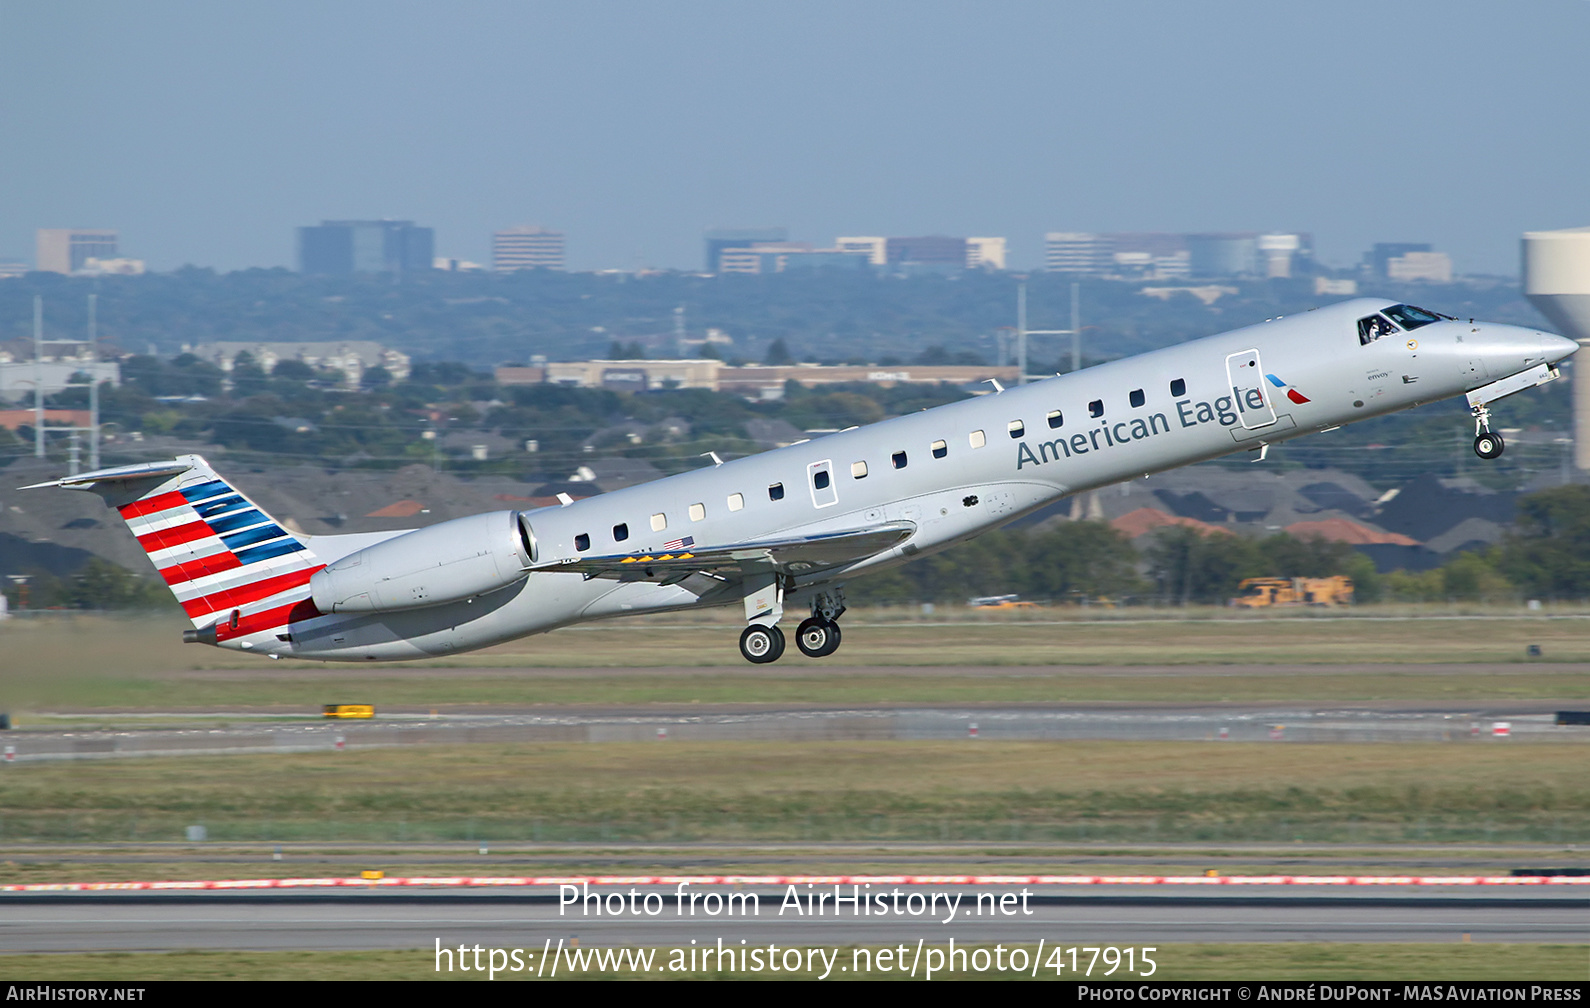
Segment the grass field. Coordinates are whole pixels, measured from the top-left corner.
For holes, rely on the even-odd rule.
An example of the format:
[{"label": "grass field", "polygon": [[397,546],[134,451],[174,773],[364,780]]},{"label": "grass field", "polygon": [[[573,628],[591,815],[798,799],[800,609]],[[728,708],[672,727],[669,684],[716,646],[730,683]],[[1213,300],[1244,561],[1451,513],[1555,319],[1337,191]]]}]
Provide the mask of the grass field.
[{"label": "grass field", "polygon": [[[1162,946],[1155,951],[1153,981],[1230,980],[1384,980],[1436,982],[1469,980],[1516,981],[1583,981],[1590,977],[1590,946],[1530,944],[1386,944],[1296,943],[1292,944],[1187,944]],[[433,950],[362,952],[189,952],[130,954],[0,955],[0,977],[10,980],[101,981],[175,980],[486,980],[480,972],[437,972]],[[676,973],[654,970],[648,973],[583,971],[559,976],[574,979],[814,979],[818,973]],[[956,972],[941,975],[947,979],[1027,979],[1032,975],[991,971],[982,973]],[[1036,979],[1085,979],[1041,969]],[[536,978],[509,972],[495,976],[497,983]],[[1089,982],[1136,981],[1142,978],[1118,975],[1112,978],[1088,977]],[[900,979],[899,973],[874,973],[864,979]],[[843,948],[837,963],[853,962],[849,948]]]},{"label": "grass field", "polygon": [[180,839],[184,825],[203,824],[216,841],[815,841],[876,839],[1034,842],[1307,841],[1386,843],[1417,841],[1576,843],[1590,830],[1590,777],[1574,754],[1556,746],[1491,748],[1389,743],[1278,746],[1172,742],[668,742],[446,746],[191,759],[160,757],[99,762],[14,764],[0,771],[0,841],[151,841]]},{"label": "grass field", "polygon": [[[143,621],[95,617],[11,621],[0,625],[0,710],[131,708],[161,710],[275,707],[313,712],[321,702],[356,701],[413,708],[467,704],[820,703],[824,704],[1121,700],[1186,701],[1470,701],[1523,699],[1590,700],[1590,620],[1575,618],[1339,618],[1236,619],[1223,618],[1040,622],[999,620],[937,624],[875,624],[848,619],[845,651],[827,663],[808,660],[793,652],[776,666],[750,667],[737,655],[732,624],[642,621],[604,623],[531,638],[450,661],[403,667],[266,660],[177,642],[181,626],[162,617]],[[1471,671],[1418,667],[1442,664],[1505,663]],[[1544,659],[1525,660],[1528,644],[1540,644]]]}]

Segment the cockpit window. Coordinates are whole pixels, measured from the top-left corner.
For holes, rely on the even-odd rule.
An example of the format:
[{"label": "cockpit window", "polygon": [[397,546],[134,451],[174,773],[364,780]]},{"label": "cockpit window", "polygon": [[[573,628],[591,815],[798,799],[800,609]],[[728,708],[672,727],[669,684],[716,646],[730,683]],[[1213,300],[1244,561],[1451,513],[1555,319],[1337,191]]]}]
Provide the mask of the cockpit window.
[{"label": "cockpit window", "polygon": [[1367,345],[1378,340],[1384,336],[1397,334],[1398,330],[1387,318],[1378,314],[1359,319],[1357,325],[1361,345]]},{"label": "cockpit window", "polygon": [[1423,326],[1440,321],[1445,317],[1414,306],[1403,304],[1384,309],[1384,313],[1408,331]]}]

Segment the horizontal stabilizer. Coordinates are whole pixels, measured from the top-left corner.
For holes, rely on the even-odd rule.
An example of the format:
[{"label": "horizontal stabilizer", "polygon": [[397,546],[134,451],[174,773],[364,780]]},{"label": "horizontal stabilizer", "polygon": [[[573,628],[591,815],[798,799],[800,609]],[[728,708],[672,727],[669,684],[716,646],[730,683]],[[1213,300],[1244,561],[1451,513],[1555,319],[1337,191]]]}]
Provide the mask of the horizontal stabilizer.
[{"label": "horizontal stabilizer", "polygon": [[97,483],[125,481],[176,475],[189,471],[193,465],[180,461],[151,462],[104,469],[72,475],[56,480],[20,487],[21,490],[48,488],[82,489]]},{"label": "horizontal stabilizer", "polygon": [[713,547],[571,558],[536,565],[532,570],[584,573],[588,578],[603,577],[631,581],[673,582],[692,573],[737,573],[748,568],[768,568],[793,575],[843,565],[870,558],[909,539],[917,529],[913,522],[899,522],[863,529]]}]

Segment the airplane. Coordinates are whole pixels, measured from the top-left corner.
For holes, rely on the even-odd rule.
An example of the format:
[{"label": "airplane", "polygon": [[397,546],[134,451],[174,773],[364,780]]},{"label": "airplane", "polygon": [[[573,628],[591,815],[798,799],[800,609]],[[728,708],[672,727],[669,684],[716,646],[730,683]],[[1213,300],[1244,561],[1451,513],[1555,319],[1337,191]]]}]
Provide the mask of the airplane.
[{"label": "airplane", "polygon": [[594,619],[740,603],[745,617],[739,651],[751,663],[776,662],[786,649],[780,624],[788,606],[808,611],[794,633],[799,651],[817,659],[839,648],[847,580],[941,551],[1073,494],[1244,450],[1263,458],[1274,443],[1465,393],[1476,425],[1474,451],[1488,460],[1503,454],[1503,437],[1491,428],[1489,403],[1558,377],[1556,364],[1578,349],[1573,340],[1530,328],[1460,320],[1406,304],[1356,299],[1014,387],[814,439],[598,496],[527,511],[495,511],[406,531],[312,536],[287,530],[196,455],[87,472],[32,486],[91,491],[118,510],[193,623],[183,640],[268,656],[341,661],[411,660],[447,656]]}]

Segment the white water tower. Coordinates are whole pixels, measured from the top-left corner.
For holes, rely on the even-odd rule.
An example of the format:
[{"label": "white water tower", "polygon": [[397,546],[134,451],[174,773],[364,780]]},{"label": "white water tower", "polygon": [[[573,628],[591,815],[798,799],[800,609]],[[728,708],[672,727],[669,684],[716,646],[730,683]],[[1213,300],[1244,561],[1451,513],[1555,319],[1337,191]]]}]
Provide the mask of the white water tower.
[{"label": "white water tower", "polygon": [[[1525,233],[1522,240],[1522,265],[1524,293],[1530,302],[1564,335],[1577,341],[1582,348],[1590,346],[1590,227]],[[1575,465],[1580,470],[1590,470],[1590,351],[1582,350],[1573,359],[1573,409]]]}]

